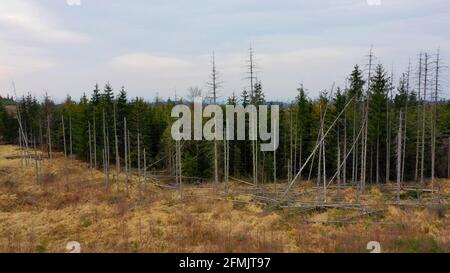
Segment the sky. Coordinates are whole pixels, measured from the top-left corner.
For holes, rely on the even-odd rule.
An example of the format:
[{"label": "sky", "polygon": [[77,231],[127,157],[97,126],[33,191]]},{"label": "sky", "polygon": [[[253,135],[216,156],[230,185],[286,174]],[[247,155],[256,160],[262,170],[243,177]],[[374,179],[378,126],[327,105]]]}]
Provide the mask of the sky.
[{"label": "sky", "polygon": [[199,87],[207,94],[211,65],[211,56],[214,51],[221,82],[219,94],[222,99],[249,87],[246,72],[249,47],[254,49],[257,74],[267,98],[281,101],[293,99],[301,82],[313,98],[322,90],[329,90],[334,83],[342,88],[355,63],[365,66],[369,50],[372,44],[377,63],[382,63],[397,79],[407,68],[409,60],[415,65],[419,51],[426,51],[433,55],[440,47],[443,63],[450,63],[450,2],[446,0],[277,0],[106,0],[0,0],[0,95],[13,94],[12,81],[16,86],[18,95],[29,92],[39,98],[46,92],[56,100],[62,100],[68,95],[77,100],[85,91],[89,96],[96,82],[102,87],[109,81],[116,91],[124,85],[130,97],[142,97],[151,101],[158,95],[162,98],[187,96],[188,87]]}]

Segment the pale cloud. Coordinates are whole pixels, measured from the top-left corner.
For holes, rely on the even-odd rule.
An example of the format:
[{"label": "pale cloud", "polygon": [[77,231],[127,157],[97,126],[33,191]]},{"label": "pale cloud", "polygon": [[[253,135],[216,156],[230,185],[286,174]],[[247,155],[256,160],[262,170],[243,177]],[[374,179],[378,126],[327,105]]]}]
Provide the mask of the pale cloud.
[{"label": "pale cloud", "polygon": [[57,62],[51,58],[44,56],[39,48],[16,45],[0,41],[0,57],[1,61],[0,68],[0,80],[10,81],[14,79],[14,77],[21,76],[29,76],[37,72],[42,72],[57,66]]},{"label": "pale cloud", "polygon": [[47,12],[36,5],[34,1],[18,0],[2,0],[0,7],[0,26],[2,25],[12,37],[17,36],[18,32],[23,34],[22,38],[30,39],[37,42],[46,43],[86,43],[91,39],[84,34],[64,29],[63,23],[57,21],[51,13]]},{"label": "pale cloud", "polygon": [[189,61],[174,57],[168,57],[158,56],[146,53],[139,52],[141,53],[131,53],[115,57],[110,61],[111,67],[122,69],[137,69],[147,71],[155,71],[165,69],[185,69],[193,64]]}]

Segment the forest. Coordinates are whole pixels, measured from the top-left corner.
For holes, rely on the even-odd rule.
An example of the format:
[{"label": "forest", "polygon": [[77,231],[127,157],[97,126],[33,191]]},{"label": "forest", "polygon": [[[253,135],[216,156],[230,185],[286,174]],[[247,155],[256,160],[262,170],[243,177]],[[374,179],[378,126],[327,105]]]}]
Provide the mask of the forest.
[{"label": "forest", "polygon": [[[159,97],[149,101],[139,97],[130,98],[124,86],[116,90],[107,82],[102,89],[97,83],[89,94],[85,94],[76,101],[69,94],[63,103],[56,103],[46,94],[41,98],[34,97],[29,93],[20,97],[7,97],[2,99],[0,111],[0,133],[2,142],[20,145],[29,149],[41,149],[50,159],[54,151],[65,151],[66,155],[88,162],[91,167],[109,171],[111,165],[120,168],[146,170],[150,172],[164,170],[168,176],[177,173],[176,143],[171,139],[170,128],[175,119],[170,116],[172,106],[179,104],[193,105],[193,99],[197,96],[202,96],[204,105],[213,103],[249,105],[275,104],[280,105],[280,145],[275,153],[254,150],[251,141],[227,141],[226,145],[212,141],[184,141],[180,152],[181,172],[188,182],[217,181],[227,176],[263,184],[281,179],[292,180],[303,166],[302,175],[295,179],[316,180],[318,184],[334,176],[338,184],[357,183],[379,184],[397,180],[397,166],[401,181],[421,181],[450,176],[450,104],[440,83],[445,76],[439,54],[420,53],[417,60],[409,65],[402,74],[396,77],[381,64],[373,64],[373,55],[371,50],[367,65],[355,65],[344,85],[321,91],[319,98],[311,98],[303,85],[297,86],[297,96],[290,102],[266,101],[262,82],[254,74],[253,52],[250,51],[248,65],[249,73],[249,87],[241,92],[236,92],[228,98],[219,100],[216,93],[221,86],[213,59],[210,80],[206,92],[195,86],[188,90],[186,98],[169,98],[165,100]],[[323,133],[328,130],[327,136],[321,140]],[[313,158],[304,163],[311,153]]]}]

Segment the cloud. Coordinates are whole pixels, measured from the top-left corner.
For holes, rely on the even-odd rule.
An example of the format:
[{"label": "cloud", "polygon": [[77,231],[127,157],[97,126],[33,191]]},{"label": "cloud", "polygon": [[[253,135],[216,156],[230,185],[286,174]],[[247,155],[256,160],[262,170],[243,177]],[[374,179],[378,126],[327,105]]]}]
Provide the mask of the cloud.
[{"label": "cloud", "polygon": [[5,32],[11,36],[30,39],[33,41],[48,43],[87,43],[91,39],[83,34],[64,29],[61,24],[57,23],[51,14],[46,12],[31,1],[21,0],[2,0],[2,4],[0,6],[0,27],[2,26]]},{"label": "cloud", "polygon": [[167,57],[157,56],[146,53],[131,53],[115,57],[109,62],[114,68],[127,69],[133,69],[148,70],[155,71],[164,69],[184,69],[192,65],[189,61],[174,57]]}]

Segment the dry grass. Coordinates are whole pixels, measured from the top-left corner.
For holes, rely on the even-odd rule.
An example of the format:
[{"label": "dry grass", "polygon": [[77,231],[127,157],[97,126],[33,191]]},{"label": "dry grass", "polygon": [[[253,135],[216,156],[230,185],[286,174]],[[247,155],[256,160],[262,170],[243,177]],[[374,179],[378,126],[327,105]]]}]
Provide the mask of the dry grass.
[{"label": "dry grass", "polygon": [[[271,210],[253,202],[250,194],[231,194],[227,197],[213,185],[200,189],[187,186],[181,197],[177,191],[161,189],[151,183],[145,184],[139,192],[135,176],[130,187],[130,196],[124,196],[125,184],[120,183],[120,192],[116,193],[116,186],[113,182],[109,189],[105,189],[103,174],[99,171],[90,172],[85,163],[73,160],[69,164],[67,184],[64,172],[64,161],[59,154],[51,163],[44,159],[40,184],[36,184],[34,160],[22,169],[21,158],[4,156],[19,155],[19,151],[14,146],[0,146],[0,252],[64,252],[67,241],[79,241],[83,252],[365,252],[367,242],[374,240],[380,241],[384,252],[450,252],[450,221],[446,208],[426,209],[415,208],[403,209],[391,206],[381,214],[355,218],[352,222],[345,224],[327,224],[319,223],[350,217],[354,212],[336,209],[318,209],[303,213],[290,209]],[[381,202],[387,200],[385,192],[378,188],[371,188],[362,200],[369,202]],[[449,197],[450,181],[438,181],[441,192]],[[352,188],[341,192],[344,201],[352,202],[355,197]],[[296,190],[305,192],[313,185],[304,185]],[[239,189],[244,186],[234,185],[232,189]]]}]

